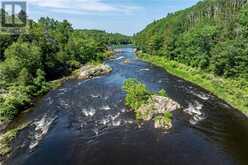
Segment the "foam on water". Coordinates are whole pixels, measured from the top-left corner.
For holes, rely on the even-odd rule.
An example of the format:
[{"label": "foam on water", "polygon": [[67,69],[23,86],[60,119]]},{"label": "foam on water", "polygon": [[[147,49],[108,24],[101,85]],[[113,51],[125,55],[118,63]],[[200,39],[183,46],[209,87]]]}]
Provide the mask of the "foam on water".
[{"label": "foam on water", "polygon": [[123,113],[127,112],[126,111],[125,107],[124,109],[123,107],[120,111]]},{"label": "foam on water", "polygon": [[102,96],[98,95],[91,94],[90,96],[93,98],[98,98]]},{"label": "foam on water", "polygon": [[193,91],[191,91],[192,94],[202,99],[203,100],[208,100],[210,98],[209,95],[202,93],[197,93]]},{"label": "foam on water", "polygon": [[204,106],[197,101],[193,102],[195,103],[189,103],[188,108],[187,108],[183,111],[191,115],[197,114],[200,115],[203,113],[200,111],[202,108]]},{"label": "foam on water", "polygon": [[59,106],[64,109],[69,109],[71,107],[68,103],[67,104],[65,100],[61,99],[59,101]]},{"label": "foam on water", "polygon": [[192,116],[191,120],[190,118],[190,123],[193,125],[195,125],[201,121],[206,119],[207,118],[206,114],[201,111],[203,106],[203,105],[196,101],[197,102],[192,103],[194,104],[190,103],[189,104],[188,108],[187,108],[183,111]]},{"label": "foam on water", "polygon": [[86,109],[82,109],[82,113],[87,117],[91,117],[95,115],[96,111],[96,109],[95,109],[91,107],[92,108]]},{"label": "foam on water", "polygon": [[111,110],[111,107],[108,105],[100,107],[100,110],[105,110],[106,111]]},{"label": "foam on water", "polygon": [[106,125],[111,121],[107,118],[105,118],[101,120],[100,121],[99,123],[103,125]]},{"label": "foam on water", "polygon": [[145,69],[141,69],[138,71],[149,71],[151,69],[146,68]]},{"label": "foam on water", "polygon": [[117,115],[112,115],[110,116],[112,121],[117,119],[120,115],[120,113],[115,114]]},{"label": "foam on water", "polygon": [[161,80],[159,80],[158,83],[160,84],[164,81]]},{"label": "foam on water", "polygon": [[46,98],[46,100],[48,103],[48,105],[50,105],[54,103],[54,101],[51,97],[47,97],[49,98]]},{"label": "foam on water", "polygon": [[117,127],[121,125],[121,120],[116,120],[112,121],[112,126]]},{"label": "foam on water", "polygon": [[115,59],[116,60],[120,60],[126,58],[123,56],[121,56]]},{"label": "foam on water", "polygon": [[52,118],[47,115],[45,115],[39,120],[34,122],[33,125],[35,126],[35,130],[34,134],[33,139],[30,144],[29,147],[29,149],[31,149],[35,148],[48,132],[51,125],[56,119],[57,117]]},{"label": "foam on water", "polygon": [[96,128],[95,127],[92,131],[94,132],[97,137],[99,134],[99,130]]}]

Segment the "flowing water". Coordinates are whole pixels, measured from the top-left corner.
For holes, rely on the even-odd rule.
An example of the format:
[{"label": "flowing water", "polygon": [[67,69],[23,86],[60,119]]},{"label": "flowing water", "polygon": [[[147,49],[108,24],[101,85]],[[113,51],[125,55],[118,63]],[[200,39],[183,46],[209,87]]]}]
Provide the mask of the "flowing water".
[{"label": "flowing water", "polygon": [[[113,68],[113,72],[108,75],[90,80],[82,81],[76,80],[68,81],[59,89],[52,91],[41,100],[32,111],[21,115],[12,126],[13,127],[22,123],[29,122],[29,126],[20,132],[12,145],[14,149],[13,153],[6,163],[13,165],[125,165],[129,164],[140,165],[248,165],[248,122],[247,117],[243,115],[225,103],[199,87],[167,73],[163,70],[150,64],[138,60],[135,56],[134,50],[130,48],[118,49],[118,57],[105,62]],[[124,100],[125,94],[122,89],[123,82],[129,78],[136,78],[144,83],[153,91],[157,91],[161,89],[165,89],[170,97],[178,102],[183,106],[183,110],[179,111],[173,113],[173,128],[166,132],[155,128],[151,122],[143,123],[137,123],[134,118],[134,114],[127,109],[124,105]],[[129,64],[123,64],[128,58]]]}]

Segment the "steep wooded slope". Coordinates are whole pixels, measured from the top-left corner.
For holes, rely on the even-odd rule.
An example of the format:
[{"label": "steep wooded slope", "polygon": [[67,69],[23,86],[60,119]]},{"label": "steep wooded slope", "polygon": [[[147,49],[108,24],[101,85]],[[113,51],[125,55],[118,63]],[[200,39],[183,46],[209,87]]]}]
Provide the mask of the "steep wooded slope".
[{"label": "steep wooded slope", "polygon": [[142,31],[135,36],[135,40],[136,44],[142,51],[150,54],[166,56],[166,58],[174,60],[191,66],[200,68],[218,75],[228,77],[237,77],[248,78],[248,38],[247,40],[248,32],[248,9],[247,0],[204,0],[192,7],[175,13],[171,13],[166,17],[160,20],[154,22],[149,25]]}]

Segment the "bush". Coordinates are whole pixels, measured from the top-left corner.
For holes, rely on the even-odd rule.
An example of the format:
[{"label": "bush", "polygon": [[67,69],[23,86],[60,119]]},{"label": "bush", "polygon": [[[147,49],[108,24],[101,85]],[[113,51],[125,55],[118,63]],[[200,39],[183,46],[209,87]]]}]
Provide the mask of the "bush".
[{"label": "bush", "polygon": [[159,127],[163,127],[167,128],[165,127],[170,127],[172,120],[173,116],[171,112],[165,112],[163,115],[157,116],[154,118],[154,120],[158,125]]},{"label": "bush", "polygon": [[30,95],[30,87],[28,86],[23,86],[19,85],[21,86],[13,86],[9,87],[8,92],[9,93],[3,94],[5,95],[1,97],[0,102],[1,103],[0,110],[0,118],[3,119],[5,118],[10,119],[14,118],[19,111],[20,107],[24,106],[30,103],[31,102]]},{"label": "bush", "polygon": [[135,79],[129,79],[125,81],[124,85],[123,89],[124,87],[125,92],[127,92],[127,94],[125,98],[125,101],[126,105],[135,110],[136,110],[150,98],[151,94],[146,87],[146,86],[137,80]]},{"label": "bush", "polygon": [[34,94],[32,95],[37,96],[39,96],[44,94],[48,92],[49,90],[49,83],[46,82],[45,76],[45,72],[40,69],[38,69],[36,73],[36,77],[33,81],[34,89]]},{"label": "bush", "polygon": [[160,96],[168,97],[166,96],[168,96],[165,90],[163,89],[159,91],[158,94]]}]

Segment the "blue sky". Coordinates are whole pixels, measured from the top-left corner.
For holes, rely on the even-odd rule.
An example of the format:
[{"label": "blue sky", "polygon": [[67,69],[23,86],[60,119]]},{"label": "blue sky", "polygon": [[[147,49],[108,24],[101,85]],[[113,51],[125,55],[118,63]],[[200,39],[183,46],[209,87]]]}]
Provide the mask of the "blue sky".
[{"label": "blue sky", "polygon": [[148,24],[153,21],[162,17],[166,16],[168,12],[172,12],[189,7],[197,3],[200,0],[27,0],[28,4],[28,9],[29,17],[36,20],[42,16],[49,16],[59,20],[68,19],[72,23],[73,27],[77,28],[98,29],[105,30],[109,32],[119,32],[125,34],[131,35],[141,30]]}]

